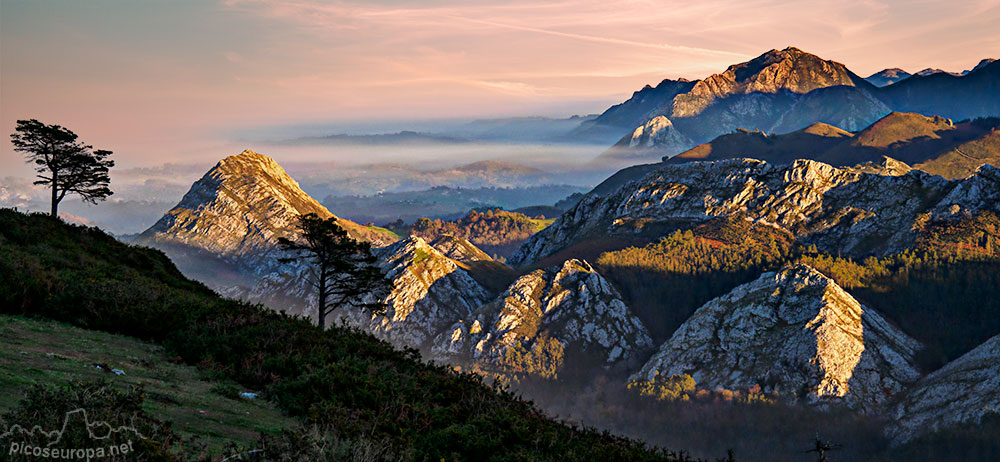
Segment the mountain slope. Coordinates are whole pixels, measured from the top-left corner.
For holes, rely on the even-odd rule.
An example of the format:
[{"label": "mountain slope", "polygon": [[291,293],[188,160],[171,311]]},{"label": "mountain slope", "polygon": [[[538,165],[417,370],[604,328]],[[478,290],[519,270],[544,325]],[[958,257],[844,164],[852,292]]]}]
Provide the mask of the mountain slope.
[{"label": "mountain slope", "polygon": [[713,75],[696,83],[691,90],[674,98],[670,117],[675,118],[696,116],[702,112],[714,101],[731,95],[755,93],[776,93],[782,90],[803,94],[819,88],[842,85],[851,86],[868,86],[869,84],[851,72],[842,64],[825,60],[793,47],[789,47],[783,50],[771,50],[750,61],[730,66],[724,73]]},{"label": "mountain slope", "polygon": [[894,84],[878,89],[876,96],[895,111],[920,113],[928,116],[937,115],[957,120],[979,117],[1000,115],[1000,62],[991,62],[965,75],[958,76],[941,72],[923,76],[915,75]]},{"label": "mountain slope", "polygon": [[[344,308],[334,311],[331,316],[333,323],[343,321],[363,329],[397,346],[426,349],[428,340],[458,319],[466,318],[473,310],[490,300],[489,291],[469,274],[470,263],[455,262],[417,236],[412,236],[373,251],[378,264],[394,287],[383,301],[389,306],[385,314],[374,316],[355,308]],[[281,270],[265,274],[248,288],[237,288],[225,292],[227,296],[261,303],[272,308],[310,317],[315,317],[316,295],[309,281],[309,268],[303,265],[288,265]],[[465,242],[469,254],[479,250]]]},{"label": "mountain slope", "polygon": [[997,413],[1000,408],[1000,334],[919,381],[903,398],[893,411],[893,421],[886,431],[895,443],[904,443],[916,437],[964,423],[979,423],[984,416],[990,413]]},{"label": "mountain slope", "polygon": [[[194,184],[177,205],[136,239],[137,243],[158,247],[167,252],[186,273],[202,275],[201,279],[219,280],[201,267],[206,258],[220,257],[231,266],[228,271],[261,274],[277,266],[277,238],[282,237],[295,237],[298,215],[314,213],[323,218],[335,217],[332,213],[303,191],[295,181],[271,158],[246,149],[240,154],[223,159]],[[354,238],[371,242],[376,246],[384,245],[397,239],[391,233],[377,228],[362,226],[338,217],[337,222]],[[226,286],[225,281],[218,281],[215,286]]]},{"label": "mountain slope", "polygon": [[892,112],[856,134],[825,124],[814,124],[807,128],[783,135],[767,135],[763,133],[742,131],[721,136],[716,139],[664,160],[668,163],[746,157],[781,163],[798,158],[806,158],[821,161],[836,166],[847,166],[871,162],[880,162],[883,157],[890,157],[924,171],[950,178],[961,178],[971,175],[983,164],[1000,165],[1000,119],[992,118],[954,123],[950,120],[935,116],[929,117],[914,113],[902,113]]},{"label": "mountain slope", "polygon": [[859,303],[830,279],[806,265],[795,265],[774,273],[765,273],[757,280],[741,286],[701,307],[686,321],[632,379],[651,380],[658,375],[666,377],[688,373],[704,388],[746,389],[759,383],[765,390],[814,403],[842,403],[870,412],[874,411],[920,376],[912,358],[921,345],[887,322],[882,316]]},{"label": "mountain slope", "polygon": [[589,367],[637,366],[635,358],[653,345],[647,330],[622,301],[618,291],[585,261],[568,260],[560,266],[534,271],[519,278],[498,298],[457,322],[435,339],[434,355],[461,363],[471,363],[484,370],[510,375],[531,374],[554,377],[563,369],[564,360]]},{"label": "mountain slope", "polygon": [[914,225],[929,213],[937,220],[983,210],[1000,210],[1000,169],[986,165],[968,179],[949,181],[916,170],[899,176],[885,176],[835,168],[817,161],[799,160],[787,165],[776,165],[749,159],[732,159],[702,163],[668,164],[603,196],[588,195],[547,228],[528,239],[509,260],[514,267],[532,263],[574,245],[617,237],[650,242],[680,227],[686,228],[714,217],[743,215],[750,220],[784,229],[805,245],[815,244],[822,250],[850,255],[861,255],[890,253],[911,246],[917,235]]}]

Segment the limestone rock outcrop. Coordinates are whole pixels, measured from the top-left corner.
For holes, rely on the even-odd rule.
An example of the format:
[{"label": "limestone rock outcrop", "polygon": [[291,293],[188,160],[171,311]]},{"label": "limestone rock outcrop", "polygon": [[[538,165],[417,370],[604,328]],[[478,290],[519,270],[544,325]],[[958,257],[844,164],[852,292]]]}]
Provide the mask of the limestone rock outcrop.
[{"label": "limestone rock outcrop", "polygon": [[861,304],[829,278],[808,266],[799,264],[774,273],[766,273],[756,280],[740,286],[700,307],[634,376],[632,380],[650,380],[657,374],[665,376],[690,374],[701,388],[745,389],[757,385],[786,397],[794,397],[816,404],[842,403],[866,412],[876,411],[921,376],[912,359],[921,345],[888,322],[879,314]]}]

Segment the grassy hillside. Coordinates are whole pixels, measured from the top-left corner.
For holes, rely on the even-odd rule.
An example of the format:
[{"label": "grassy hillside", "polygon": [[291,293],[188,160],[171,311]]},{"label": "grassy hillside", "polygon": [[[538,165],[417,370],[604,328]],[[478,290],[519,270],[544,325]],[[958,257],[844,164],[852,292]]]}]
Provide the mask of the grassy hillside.
[{"label": "grassy hillside", "polygon": [[[78,328],[59,322],[4,315],[0,315],[0,411],[13,409],[32,384],[64,385],[107,378],[116,388],[124,390],[133,385],[143,384],[148,397],[145,403],[145,410],[173,424],[173,430],[186,439],[193,436],[208,446],[209,452],[217,454],[229,443],[248,445],[256,441],[260,433],[279,435],[282,430],[294,428],[299,420],[283,415],[274,404],[265,400],[241,398],[238,393],[247,390],[230,381],[209,374],[189,365],[176,364],[163,347],[124,336]],[[97,368],[95,364],[121,370],[125,375],[116,375],[106,368]]]},{"label": "grassy hillside", "polygon": [[449,367],[421,363],[415,350],[400,351],[366,333],[342,327],[321,331],[307,321],[221,298],[203,286],[184,278],[161,252],[125,245],[96,229],[69,225],[43,215],[28,215],[0,209],[0,307],[7,314],[59,320],[89,329],[135,337],[163,346],[167,354],[209,373],[223,376],[250,390],[257,390],[286,413],[320,429],[320,433],[297,434],[264,445],[270,455],[308,461],[323,456],[322,431],[335,433],[357,445],[378,444],[390,460],[678,460],[675,456],[628,439],[558,423],[513,394],[484,385],[476,375],[454,373]]}]

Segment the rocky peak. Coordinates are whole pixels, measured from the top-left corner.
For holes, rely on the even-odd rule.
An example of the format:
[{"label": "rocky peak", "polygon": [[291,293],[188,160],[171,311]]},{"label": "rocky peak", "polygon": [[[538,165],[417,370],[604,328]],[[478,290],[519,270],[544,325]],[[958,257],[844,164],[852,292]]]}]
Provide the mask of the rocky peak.
[{"label": "rocky peak", "polygon": [[890,324],[876,312],[862,305],[830,279],[807,265],[800,264],[787,267],[776,273],[764,273],[761,277],[703,305],[683,324],[632,379],[652,380],[654,376],[691,375],[701,388],[744,389],[758,384],[783,396],[799,398],[811,403],[841,403],[867,411],[875,411],[920,376],[912,358],[921,345]]},{"label": "rocky peak", "polygon": [[300,214],[315,213],[322,217],[333,216],[328,210],[304,192],[294,180],[271,158],[246,149],[240,154],[227,157],[219,162],[194,184],[177,205],[140,236],[153,241],[180,242],[225,256],[240,256],[273,249],[279,237],[293,234],[297,218]]},{"label": "rocky peak", "polygon": [[680,151],[693,144],[691,140],[679,132],[668,118],[664,116],[656,116],[635,129],[631,135],[626,135],[615,146],[637,149],[652,149],[676,151]]},{"label": "rocky peak", "polygon": [[1000,410],[1000,335],[998,335],[922,379],[911,388],[894,408],[891,423],[885,431],[895,444],[902,444],[918,436],[944,429],[950,426],[966,423],[979,423],[985,414]]},{"label": "rocky peak", "polygon": [[454,262],[419,237],[412,236],[375,251],[380,261],[379,265],[393,283],[393,289],[385,301],[389,305],[384,315],[370,316],[364,313],[350,313],[351,317],[377,335],[396,344],[419,348],[425,347],[428,340],[458,319],[466,319],[473,311],[490,300],[486,290]]},{"label": "rocky peak", "polygon": [[[295,236],[298,216],[313,212],[323,218],[332,217],[332,213],[303,191],[295,180],[291,178],[279,164],[269,157],[246,149],[240,154],[224,158],[195,183],[177,205],[140,236],[139,241],[152,244],[182,244],[226,257],[251,258],[274,252],[279,237]],[[355,238],[368,240],[377,246],[391,242],[392,238],[387,234],[341,219],[337,221]]]},{"label": "rocky peak", "polygon": [[963,72],[962,74],[965,75],[969,73],[977,71],[997,61],[997,59],[991,58],[985,58],[980,61],[974,68],[968,71]]},{"label": "rocky peak", "polygon": [[733,65],[721,74],[716,74],[696,83],[691,90],[674,98],[671,115],[674,118],[695,116],[699,114],[717,99],[732,95],[758,92],[763,93],[774,93],[785,90],[795,93],[807,93],[815,89],[839,85],[855,86],[861,79],[854,75],[843,64],[826,60],[793,47],[782,50],[771,50],[749,61]]},{"label": "rocky peak", "polygon": [[509,363],[508,350],[531,351],[542,342],[555,340],[567,351],[566,356],[585,354],[596,359],[600,366],[609,367],[635,361],[635,354],[651,347],[651,338],[640,320],[632,314],[615,288],[587,262],[573,259],[558,266],[537,270],[518,278],[503,294],[468,317],[455,323],[435,340],[434,353],[438,357],[478,364],[486,368],[517,369],[525,365]]}]

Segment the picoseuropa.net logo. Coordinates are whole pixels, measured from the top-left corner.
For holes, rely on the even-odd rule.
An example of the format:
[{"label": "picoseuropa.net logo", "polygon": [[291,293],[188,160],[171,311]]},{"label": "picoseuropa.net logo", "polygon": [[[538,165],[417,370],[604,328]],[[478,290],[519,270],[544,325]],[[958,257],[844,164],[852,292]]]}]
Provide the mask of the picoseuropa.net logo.
[{"label": "picoseuropa.net logo", "polygon": [[[114,426],[102,421],[90,421],[85,409],[80,408],[65,413],[61,428],[47,431],[38,425],[27,428],[19,424],[10,425],[0,436],[0,441],[7,446],[5,453],[8,459],[90,460],[113,459],[122,459],[134,452],[134,439],[146,439],[132,426]],[[74,439],[72,443],[64,440],[64,435],[75,429],[81,429],[81,425],[90,441],[86,437]]]}]

